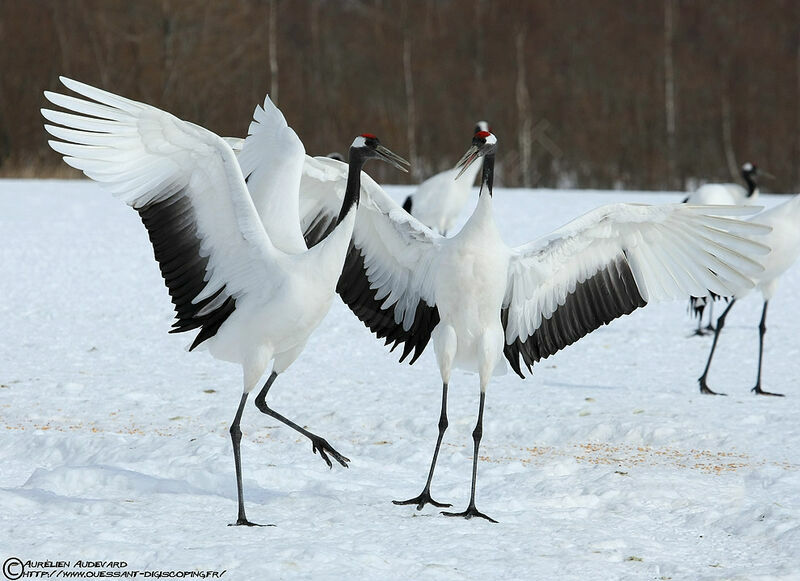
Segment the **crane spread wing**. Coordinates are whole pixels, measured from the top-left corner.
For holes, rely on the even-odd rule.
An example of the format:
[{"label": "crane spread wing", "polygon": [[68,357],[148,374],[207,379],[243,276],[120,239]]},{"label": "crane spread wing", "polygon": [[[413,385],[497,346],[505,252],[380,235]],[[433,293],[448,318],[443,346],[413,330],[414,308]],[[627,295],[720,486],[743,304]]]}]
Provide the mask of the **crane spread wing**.
[{"label": "crane spread wing", "polygon": [[270,238],[276,247],[288,253],[299,253],[307,250],[300,228],[298,209],[298,193],[301,177],[306,156],[304,146],[294,130],[289,127],[281,111],[266,97],[263,106],[256,106],[247,136],[243,141],[230,138],[224,139],[235,151],[255,207]]},{"label": "crane spread wing", "polygon": [[752,256],[768,254],[769,248],[746,237],[769,232],[768,227],[725,217],[754,213],[752,208],[721,206],[693,206],[682,204],[655,206],[617,204],[597,208],[536,242],[514,249],[509,268],[506,294],[501,317],[506,336],[504,354],[520,377],[520,356],[530,372],[532,363],[551,355],[597,328],[652,301],[683,298],[687,295],[702,297],[712,292],[724,296],[734,295],[752,287],[754,283],[745,275],[756,275],[764,269]]},{"label": "crane spread wing", "polygon": [[65,86],[86,99],[50,92],[44,94],[51,103],[70,112],[42,109],[43,116],[54,125],[46,124],[45,128],[56,140],[49,141],[50,146],[63,156],[66,163],[84,172],[138,212],[149,234],[156,258],[175,307],[176,319],[171,333],[200,329],[190,349],[214,336],[219,328],[236,309],[237,300],[254,289],[262,293],[271,288],[269,266],[276,252],[257,215],[233,152],[223,140],[211,132],[151,106],[124,98],[73,80],[61,78]]},{"label": "crane spread wing", "polygon": [[[361,173],[361,200],[357,211],[353,235],[337,290],[345,303],[372,332],[394,348],[403,343],[402,361],[414,351],[409,363],[413,363],[425,349],[433,329],[439,322],[439,314],[434,301],[433,282],[439,237],[407,213],[395,202],[368,175]],[[300,207],[301,225],[309,248],[323,239],[335,225],[344,195],[347,176],[347,164],[327,158],[309,158],[306,162],[300,188]]]}]

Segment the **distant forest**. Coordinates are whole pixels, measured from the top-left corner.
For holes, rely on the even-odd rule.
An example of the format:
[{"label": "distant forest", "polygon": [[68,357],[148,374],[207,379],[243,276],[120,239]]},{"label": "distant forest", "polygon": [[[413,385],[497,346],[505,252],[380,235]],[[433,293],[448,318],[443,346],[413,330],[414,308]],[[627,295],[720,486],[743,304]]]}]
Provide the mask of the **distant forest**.
[{"label": "distant forest", "polygon": [[[39,110],[44,105],[43,90],[62,90],[57,76],[66,75],[164,109],[225,136],[244,136],[255,105],[270,93],[312,156],[346,150],[355,135],[369,131],[413,163],[410,183],[453,165],[468,146],[475,121],[488,120],[499,139],[499,182],[504,186],[651,189],[690,189],[705,181],[739,181],[738,165],[750,160],[776,176],[762,188],[774,192],[800,192],[800,1],[794,0],[233,0],[0,0],[0,176],[66,176],[70,171],[47,146]],[[377,165],[368,169],[378,178],[396,183],[404,177]]]}]

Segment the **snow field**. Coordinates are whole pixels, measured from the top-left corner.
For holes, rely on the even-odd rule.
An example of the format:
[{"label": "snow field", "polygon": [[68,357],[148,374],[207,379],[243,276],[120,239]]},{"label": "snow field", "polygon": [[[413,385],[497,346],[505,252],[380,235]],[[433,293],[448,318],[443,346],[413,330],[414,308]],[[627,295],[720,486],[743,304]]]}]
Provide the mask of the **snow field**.
[{"label": "snow field", "polygon": [[[729,397],[700,396],[697,384],[712,339],[688,337],[694,327],[683,302],[652,305],[595,332],[539,365],[524,383],[512,374],[495,378],[489,386],[478,480],[478,507],[501,523],[444,518],[433,508],[394,507],[390,501],[415,496],[422,488],[435,441],[440,399],[439,377],[431,347],[413,367],[398,363],[338,301],[297,362],[277,382],[269,397],[274,408],[323,436],[352,461],[349,469],[326,467],[303,438],[248,405],[241,424],[245,498],[250,519],[277,526],[253,529],[225,527],[236,518],[235,485],[228,428],[242,389],[239,369],[199,353],[185,353],[191,335],[168,335],[173,312],[144,230],[135,213],[87,181],[1,181],[0,186],[0,534],[0,558],[126,560],[134,569],[225,570],[226,579],[353,578],[412,579],[800,579],[800,443],[796,290],[800,285],[800,268],[789,270],[770,306],[765,352],[764,389],[787,393],[786,399],[757,398],[748,391],[755,381],[760,298],[752,295],[731,311],[708,382]],[[495,206],[508,243],[521,244],[600,204],[620,201],[679,202],[681,194],[496,189]],[[433,497],[462,510],[468,501],[472,439],[478,399],[478,377],[456,371],[451,382],[448,428],[433,485]],[[400,201],[410,189],[397,187],[390,193]],[[768,206],[783,198],[763,196]]]}]

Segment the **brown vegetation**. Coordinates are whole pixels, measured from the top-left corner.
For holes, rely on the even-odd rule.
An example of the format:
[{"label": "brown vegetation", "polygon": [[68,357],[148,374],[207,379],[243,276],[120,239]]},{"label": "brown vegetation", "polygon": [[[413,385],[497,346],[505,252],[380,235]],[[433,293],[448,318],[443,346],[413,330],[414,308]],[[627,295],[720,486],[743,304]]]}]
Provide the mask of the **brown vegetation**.
[{"label": "brown vegetation", "polygon": [[[502,184],[517,185],[646,188],[690,188],[695,180],[733,180],[738,164],[751,159],[778,177],[765,190],[798,191],[800,179],[800,3],[792,0],[519,0],[232,0],[224,3],[199,0],[0,0],[0,174],[44,175],[63,166],[48,148],[38,109],[46,104],[41,91],[59,89],[58,76],[63,74],[154,105],[224,135],[244,135],[254,106],[270,91],[312,155],[344,150],[357,133],[374,132],[394,150],[413,158],[416,179],[452,165],[466,148],[474,121],[487,118],[502,142]],[[374,166],[378,178],[397,180],[399,176]]]}]

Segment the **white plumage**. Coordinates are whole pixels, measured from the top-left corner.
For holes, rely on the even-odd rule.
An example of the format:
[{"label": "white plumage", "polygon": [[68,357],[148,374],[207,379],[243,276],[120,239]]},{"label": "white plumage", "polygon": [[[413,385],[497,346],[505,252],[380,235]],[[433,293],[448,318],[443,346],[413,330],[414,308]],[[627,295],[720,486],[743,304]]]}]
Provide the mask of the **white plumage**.
[{"label": "white plumage", "polygon": [[89,100],[48,92],[44,94],[50,102],[73,113],[43,109],[42,115],[55,125],[45,124],[46,130],[57,139],[49,142],[52,148],[63,155],[66,163],[82,171],[140,213],[177,312],[173,332],[200,330],[190,349],[203,345],[214,357],[242,365],[243,393],[231,428],[238,490],[238,525],[249,525],[243,503],[239,449],[241,434],[239,423],[247,397],[272,363],[272,372],[256,399],[257,408],[308,437],[330,467],[329,454],[343,466],[349,461],[324,440],[270,409],[265,398],[276,377],[293,363],[330,307],[352,233],[361,165],[372,156],[397,164],[398,158],[380,145],[357,138],[351,151],[352,183],[342,197],[341,213],[330,235],[316,247],[308,251],[299,228],[298,191],[305,155],[304,147],[268,98],[262,108],[257,106],[247,139],[238,143],[239,161],[227,141],[203,128],[148,105],[133,101],[63,77],[63,85]]},{"label": "white plumage", "polygon": [[[461,214],[468,199],[481,165],[474,165],[469,168],[458,178],[459,170],[454,168],[438,173],[422,182],[415,191],[406,198],[402,207],[425,225],[443,235],[451,232],[457,220]],[[476,124],[474,133],[480,131],[488,131],[488,122],[479,120]]]},{"label": "white plumage", "polygon": [[[758,201],[759,192],[758,183],[759,171],[756,165],[746,161],[741,168],[741,176],[747,187],[747,189],[736,183],[711,183],[705,184],[690,194],[683,202],[691,204],[718,205],[752,205]],[[693,335],[700,336],[714,330],[711,324],[713,302],[705,298],[697,297],[690,297],[689,310],[697,317],[698,325]],[[709,310],[709,324],[704,328],[702,324],[704,310],[708,304]]]},{"label": "white plumage", "polygon": [[[777,288],[779,279],[796,261],[800,253],[800,195],[795,195],[789,200],[749,219],[771,227],[772,231],[760,239],[772,249],[769,255],[763,261],[764,271],[752,276],[755,287],[761,294],[763,299],[762,317],[759,326],[759,347],[757,380],[752,392],[761,395],[783,395],[766,391],[761,388],[761,381],[764,337],[766,330],[766,319],[767,307]],[[714,338],[705,369],[699,380],[701,393],[716,394],[707,386],[707,377],[720,333],[724,327],[726,316],[740,295],[731,301],[717,322]]]},{"label": "white plumage", "polygon": [[[598,208],[535,242],[514,249],[505,245],[493,217],[491,195],[496,139],[491,133],[479,132],[461,164],[466,167],[481,155],[485,156],[481,192],[476,209],[461,231],[451,238],[443,238],[406,213],[373,182],[363,180],[362,202],[357,212],[352,243],[337,290],[351,309],[376,335],[395,347],[403,345],[401,361],[413,353],[412,364],[432,338],[443,385],[439,435],[427,482],[421,495],[402,503],[443,505],[430,498],[430,485],[446,423],[447,386],[454,366],[479,373],[481,398],[474,438],[473,482],[469,507],[459,516],[486,516],[475,509],[475,485],[485,392],[489,379],[503,364],[503,356],[520,376],[522,362],[527,368],[602,325],[651,301],[708,295],[709,290],[727,297],[754,286],[749,278],[763,271],[757,260],[769,251],[768,246],[749,240],[748,236],[765,233],[769,228],[731,218],[754,212],[746,207],[701,207],[684,204],[657,206],[620,204]],[[301,184],[300,214],[306,238],[311,244],[330,222],[341,199],[342,168],[331,160],[316,159],[306,164]]]}]

